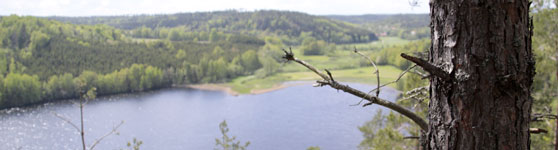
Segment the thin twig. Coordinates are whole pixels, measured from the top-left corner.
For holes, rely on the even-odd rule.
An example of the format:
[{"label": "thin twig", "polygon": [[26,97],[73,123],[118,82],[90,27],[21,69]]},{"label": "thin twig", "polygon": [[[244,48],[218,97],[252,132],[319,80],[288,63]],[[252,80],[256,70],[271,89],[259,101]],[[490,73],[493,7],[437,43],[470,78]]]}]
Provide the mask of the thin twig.
[{"label": "thin twig", "polygon": [[399,113],[407,117],[415,122],[423,131],[428,131],[428,125],[425,120],[418,115],[404,107],[397,104],[366,93],[353,88],[347,85],[342,85],[337,82],[333,82],[328,75],[321,72],[317,69],[311,65],[305,62],[294,57],[294,53],[283,50],[285,54],[284,58],[289,61],[293,61],[298,63],[304,66],[318,75],[323,79],[323,81],[319,80],[317,82],[320,86],[328,85],[333,88],[339,90],[349,93],[358,97],[363,98],[367,100],[371,103],[377,104],[386,107]]},{"label": "thin twig", "polygon": [[115,125],[112,130],[103,136],[96,140],[95,141],[91,146],[89,149],[89,150],[93,150],[98,143],[108,136],[116,132],[117,132],[117,130],[124,122],[125,121],[121,121],[120,124],[119,123],[116,127]]},{"label": "thin twig", "polygon": [[70,121],[69,119],[55,112],[52,112],[54,116],[55,116],[71,125],[78,131],[76,132],[81,132],[78,126]]},{"label": "thin twig", "polygon": [[[398,82],[404,75],[412,69],[416,67],[416,65],[412,65],[414,66],[411,66],[401,73],[400,74],[396,80],[389,82],[379,86],[376,88],[368,92],[368,94],[369,94],[377,90],[378,90],[377,92],[379,92],[379,90],[377,89],[379,89],[388,85],[391,84]],[[360,101],[356,104],[349,105],[352,106],[357,106],[361,104],[364,99],[360,99],[362,100]]]},{"label": "thin twig", "polygon": [[377,86],[376,97],[379,97],[381,85],[380,87],[380,77],[379,73],[380,73],[378,68],[374,62],[371,58],[366,56],[362,53],[358,51],[357,50],[355,45],[354,50],[354,52],[360,55],[365,58],[372,64],[375,69],[374,73],[376,74],[377,80]]},{"label": "thin twig", "polygon": [[418,65],[413,65],[411,66],[401,73],[400,74],[396,80],[383,84],[384,85],[379,86],[379,88],[374,89],[368,92],[370,93],[379,89],[380,88],[384,87],[390,84],[396,83],[397,82],[410,70],[416,67]]},{"label": "thin twig", "polygon": [[403,139],[419,139],[419,137],[417,136],[405,136],[407,137],[403,137]]},{"label": "thin twig", "polygon": [[413,89],[406,92],[405,93],[406,95],[410,95],[415,93],[422,92],[430,87],[428,86],[421,86],[423,87],[418,87]]},{"label": "thin twig", "polygon": [[332,82],[335,82],[334,78],[332,76],[331,72],[327,69],[325,69],[325,70]]},{"label": "thin twig", "polygon": [[366,99],[362,98],[358,103],[350,105],[348,106],[358,106]]},{"label": "thin twig", "polygon": [[532,114],[531,119],[532,117],[531,121],[541,121],[541,119],[558,119],[558,116],[553,114],[548,114],[534,113],[536,114]]},{"label": "thin twig", "polygon": [[82,142],[83,150],[86,150],[85,138],[84,133],[84,126],[83,111],[84,104],[83,103],[83,98],[80,98],[80,114],[81,128],[80,135],[81,133],[81,138]]},{"label": "thin twig", "polygon": [[429,77],[430,75],[424,73],[420,73],[422,72],[416,70],[416,69],[413,70],[408,72],[410,72],[416,74],[422,77],[421,79],[424,79]]}]

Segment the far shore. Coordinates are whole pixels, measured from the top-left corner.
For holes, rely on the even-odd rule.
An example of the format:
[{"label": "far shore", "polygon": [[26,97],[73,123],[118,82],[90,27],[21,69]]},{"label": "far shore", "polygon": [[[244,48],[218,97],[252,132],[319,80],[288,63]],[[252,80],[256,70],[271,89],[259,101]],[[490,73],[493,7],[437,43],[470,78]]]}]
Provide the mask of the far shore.
[{"label": "far shore", "polygon": [[[225,84],[216,84],[210,83],[208,84],[199,84],[181,85],[173,86],[176,87],[185,87],[202,90],[217,91],[221,91],[233,96],[237,96],[242,94],[234,90],[229,86]],[[309,84],[313,83],[309,81],[302,81],[294,83],[286,82],[278,84],[275,85],[270,88],[262,89],[253,89],[248,93],[246,94],[252,94],[254,95],[266,93],[278,90],[289,87],[308,84]]]}]

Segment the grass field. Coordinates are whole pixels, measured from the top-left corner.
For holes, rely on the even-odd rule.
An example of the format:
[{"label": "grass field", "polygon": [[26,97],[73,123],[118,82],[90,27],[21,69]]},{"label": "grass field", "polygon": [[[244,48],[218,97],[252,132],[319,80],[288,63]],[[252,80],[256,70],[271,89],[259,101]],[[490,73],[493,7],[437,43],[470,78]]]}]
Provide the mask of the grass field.
[{"label": "grass field", "polygon": [[[359,55],[354,53],[352,47],[356,46],[360,51],[360,48],[372,48],[372,50],[363,49],[361,52],[368,55],[374,52],[373,48],[381,48],[385,46],[404,44],[408,43],[410,41],[394,37],[381,37],[379,41],[369,43],[357,44],[348,44],[338,45],[336,50],[332,53],[318,56],[304,56],[301,51],[301,50],[296,47],[293,48],[293,52],[298,59],[303,60],[313,65],[319,69],[326,69],[330,70],[336,80],[344,82],[353,82],[369,84],[376,84],[376,78],[372,71],[374,71],[372,67],[359,67],[363,64],[368,64],[368,61]],[[282,72],[274,75],[263,78],[258,78],[255,76],[246,76],[237,78],[228,83],[227,86],[240,93],[249,93],[254,89],[267,89],[278,85],[286,81],[300,81],[317,80],[319,77],[315,74],[299,64],[291,62],[282,65],[281,68]],[[383,83],[389,82],[395,80],[401,72],[401,70],[392,66],[379,66],[380,74],[380,81]]]},{"label": "grass field", "polygon": [[374,41],[369,43],[349,44],[337,45],[338,49],[347,50],[353,50],[355,46],[358,50],[368,51],[366,50],[379,50],[385,47],[395,45],[402,45],[411,42],[410,40],[400,39],[402,38],[396,37],[380,37],[378,41]]},{"label": "grass field", "polygon": [[[254,76],[250,76],[240,77],[235,79],[227,84],[229,86],[234,90],[240,93],[244,94],[249,93],[254,89],[264,89],[271,88],[280,84],[287,81],[309,81],[318,80],[319,76],[312,72],[308,71],[302,72],[280,73],[270,76],[263,78],[258,78]],[[335,80],[339,82],[351,82],[369,84],[376,84],[376,77],[373,73],[374,69],[373,67],[365,67],[361,68],[351,69],[333,70],[331,71]],[[386,83],[395,80],[399,75],[402,71],[395,67],[391,66],[379,66],[380,74],[380,79],[381,83]]]}]

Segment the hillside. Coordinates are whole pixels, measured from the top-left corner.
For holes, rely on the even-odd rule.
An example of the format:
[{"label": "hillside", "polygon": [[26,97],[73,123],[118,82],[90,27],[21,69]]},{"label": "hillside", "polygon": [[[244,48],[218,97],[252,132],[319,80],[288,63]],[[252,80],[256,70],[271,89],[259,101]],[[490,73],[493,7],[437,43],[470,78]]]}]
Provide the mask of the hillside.
[{"label": "hillside", "polygon": [[[149,38],[164,38],[165,34],[161,35],[161,31],[166,29],[173,28],[178,29],[178,32],[210,32],[214,30],[218,32],[231,33],[241,33],[247,35],[268,35],[283,36],[283,39],[304,38],[310,36],[318,40],[323,40],[327,42],[340,43],[359,43],[377,40],[376,36],[373,32],[353,24],[341,21],[333,20],[325,17],[315,16],[297,12],[264,10],[251,12],[232,11],[203,12],[193,13],[181,13],[166,15],[148,15],[126,16],[94,17],[48,17],[50,19],[77,24],[105,24],[116,28],[135,31],[148,30],[154,32]],[[292,41],[292,43],[300,44],[295,41],[302,41],[297,39]]]},{"label": "hillside", "polygon": [[[262,39],[233,34],[218,33],[213,36],[226,38],[217,38],[213,41],[204,42],[184,41],[172,41],[164,39],[139,40],[128,37],[123,30],[105,25],[78,25],[34,17],[21,17],[13,15],[0,17],[0,63],[0,108],[10,107],[42,102],[49,100],[77,97],[81,91],[96,87],[99,95],[140,91],[166,87],[176,84],[193,83],[223,82],[242,75],[251,74],[263,67],[262,64],[269,64],[274,60],[258,54],[259,48],[265,45],[269,47],[273,44]],[[271,37],[267,41],[274,41]]]}]

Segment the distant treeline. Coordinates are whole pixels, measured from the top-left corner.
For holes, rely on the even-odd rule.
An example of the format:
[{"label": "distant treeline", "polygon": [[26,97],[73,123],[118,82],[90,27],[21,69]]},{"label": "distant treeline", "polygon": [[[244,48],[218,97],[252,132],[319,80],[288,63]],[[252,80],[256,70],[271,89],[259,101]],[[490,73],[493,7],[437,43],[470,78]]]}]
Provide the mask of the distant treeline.
[{"label": "distant treeline", "polygon": [[[251,12],[232,11],[203,12],[195,13],[182,13],[167,15],[148,15],[126,16],[98,17],[49,17],[51,19],[78,24],[91,24],[89,25],[104,24],[109,25],[120,29],[131,30],[131,34],[135,37],[152,38],[165,38],[186,32],[193,32],[197,34],[207,35],[212,32],[237,33],[244,35],[260,36],[271,35],[280,37],[289,44],[299,44],[305,36],[310,36],[316,39],[338,44],[343,43],[357,43],[368,42],[378,40],[377,36],[371,31],[346,22],[332,20],[325,17],[315,16],[297,12],[264,10]],[[190,40],[193,39],[191,34],[184,34],[177,37]],[[207,38],[197,40],[206,40]]]},{"label": "distant treeline", "polygon": [[429,26],[430,22],[430,18],[428,14],[407,14],[385,15],[371,15],[356,15],[352,16],[334,15],[326,16],[330,18],[337,20],[344,21],[360,25],[370,30],[379,35],[384,36],[394,36],[399,37],[404,39],[413,40],[425,38],[430,38],[430,30]]}]

